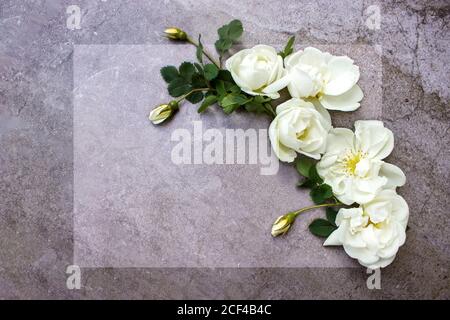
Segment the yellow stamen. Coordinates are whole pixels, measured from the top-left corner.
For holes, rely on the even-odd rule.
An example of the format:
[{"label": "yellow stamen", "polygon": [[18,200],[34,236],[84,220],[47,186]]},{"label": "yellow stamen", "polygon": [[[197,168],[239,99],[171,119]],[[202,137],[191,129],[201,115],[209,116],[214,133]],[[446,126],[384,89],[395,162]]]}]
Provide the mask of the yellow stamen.
[{"label": "yellow stamen", "polygon": [[354,176],[356,168],[357,165],[365,155],[362,151],[358,151],[358,152],[354,154],[352,153],[349,154],[343,158],[341,162],[344,167],[345,171],[349,174]]}]

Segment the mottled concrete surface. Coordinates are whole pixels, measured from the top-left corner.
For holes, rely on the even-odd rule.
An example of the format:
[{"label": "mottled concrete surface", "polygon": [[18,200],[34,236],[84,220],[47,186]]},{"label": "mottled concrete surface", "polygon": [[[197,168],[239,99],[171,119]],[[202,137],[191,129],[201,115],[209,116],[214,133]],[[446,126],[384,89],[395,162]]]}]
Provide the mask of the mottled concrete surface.
[{"label": "mottled concrete surface", "polygon": [[[446,1],[338,1],[174,1],[76,1],[82,10],[81,30],[66,29],[66,7],[75,3],[66,1],[0,1],[0,232],[0,298],[251,298],[255,299],[268,298],[449,298],[450,224],[448,219],[449,199],[449,85],[449,7]],[[382,108],[381,117],[396,135],[396,148],[388,160],[398,165],[406,172],[408,183],[399,191],[409,203],[411,214],[407,242],[392,265],[382,271],[382,290],[367,290],[365,269],[360,268],[128,268],[82,268],[82,290],[71,291],[66,288],[65,267],[73,263],[74,247],[73,181],[74,173],[73,125],[74,115],[73,51],[76,44],[128,44],[144,45],[165,44],[158,32],[168,25],[183,26],[189,32],[202,32],[205,43],[212,43],[215,37],[214,29],[233,18],[242,19],[246,30],[241,44],[267,43],[278,46],[291,34],[296,34],[300,44],[331,45],[379,45],[382,49]],[[382,15],[381,28],[373,30],[366,26],[367,7],[378,4]],[[350,126],[351,122],[347,115],[334,114],[335,124]],[[160,101],[164,96],[159,88],[153,97],[149,91],[143,95]]]}]

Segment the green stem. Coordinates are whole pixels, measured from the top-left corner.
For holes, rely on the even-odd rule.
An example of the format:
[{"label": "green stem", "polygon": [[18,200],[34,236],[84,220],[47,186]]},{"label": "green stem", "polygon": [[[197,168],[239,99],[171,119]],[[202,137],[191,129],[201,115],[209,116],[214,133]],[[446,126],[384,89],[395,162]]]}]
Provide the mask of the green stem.
[{"label": "green stem", "polygon": [[[208,52],[203,48],[202,47],[202,51],[205,56],[215,65],[216,65],[219,70],[220,68],[220,63],[216,62]],[[195,42],[192,38],[188,37],[187,38],[186,40],[191,44],[198,48],[199,44]]]},{"label": "green stem", "polygon": [[204,91],[210,91],[213,89],[209,88],[198,88],[194,89],[178,98],[178,99],[175,100],[178,102],[179,102],[185,99],[186,97],[195,92]]},{"label": "green stem", "polygon": [[295,215],[295,217],[299,215],[301,213],[310,210],[318,208],[327,207],[339,206],[343,206],[345,204],[338,202],[336,203],[328,203],[317,205],[316,205],[305,207],[296,211],[290,213]]}]

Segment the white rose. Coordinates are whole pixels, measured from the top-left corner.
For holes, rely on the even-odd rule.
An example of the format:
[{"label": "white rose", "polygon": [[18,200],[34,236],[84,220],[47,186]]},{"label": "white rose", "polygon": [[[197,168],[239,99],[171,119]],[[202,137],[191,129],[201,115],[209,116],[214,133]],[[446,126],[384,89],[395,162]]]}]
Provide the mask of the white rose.
[{"label": "white rose", "polygon": [[386,267],[393,261],[400,246],[405,243],[406,236],[405,232],[409,214],[408,206],[404,199],[393,190],[383,190],[371,201],[357,208],[345,209],[340,209],[336,218],[336,224],[338,227],[327,239],[324,244],[325,246],[334,245],[342,245],[346,253],[354,259],[358,259],[359,263],[368,268],[374,269]]},{"label": "white rose", "polygon": [[353,64],[353,60],[346,56],[335,56],[312,47],[308,47],[286,57],[284,61],[287,75],[275,83],[272,87],[279,90],[283,85],[287,85],[289,91],[292,97],[303,98],[317,98],[324,107],[331,110],[350,111],[356,110],[360,105],[363,95],[362,91],[356,83],[360,79],[359,67]]},{"label": "white rose", "polygon": [[229,58],[226,62],[226,68],[231,74],[237,85],[245,92],[251,95],[263,95],[275,99],[279,98],[278,90],[270,85],[274,82],[281,79],[285,72],[283,66],[283,61],[274,48],[266,45],[258,45],[250,49],[245,49],[238,52]]},{"label": "white rose", "polygon": [[335,128],[330,131],[327,140],[327,149],[317,166],[318,173],[323,179],[325,183],[331,186],[334,194],[342,203],[349,205],[355,202],[362,204],[371,201],[381,189],[394,189],[398,186],[402,186],[405,182],[406,178],[401,169],[394,165],[381,161],[390,154],[393,148],[394,140],[392,132],[384,126],[381,121],[355,121],[355,133],[348,129],[342,128]]},{"label": "white rose", "polygon": [[277,115],[270,125],[269,130],[269,136],[274,152],[281,161],[288,162],[294,161],[297,152],[315,159],[320,159],[321,154],[325,151],[326,147],[327,135],[331,127],[331,122],[329,114],[324,108],[317,106],[318,110],[312,103],[296,98],[293,98],[277,106]]}]

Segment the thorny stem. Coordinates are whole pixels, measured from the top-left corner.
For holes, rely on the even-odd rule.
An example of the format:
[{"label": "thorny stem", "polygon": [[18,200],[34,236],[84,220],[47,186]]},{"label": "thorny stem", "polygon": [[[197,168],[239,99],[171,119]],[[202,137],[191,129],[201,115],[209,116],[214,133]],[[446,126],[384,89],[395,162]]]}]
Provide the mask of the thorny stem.
[{"label": "thorny stem", "polygon": [[[203,48],[202,51],[205,56],[219,69],[221,68],[219,63],[212,58],[210,54]],[[192,39],[192,38],[188,36],[186,40],[191,44],[198,48],[199,44]]]}]

